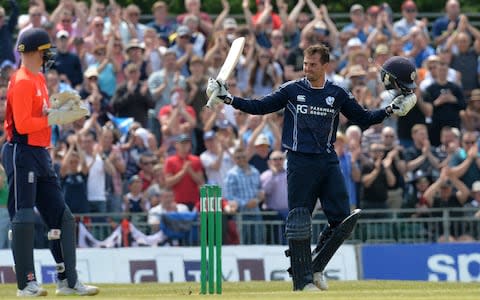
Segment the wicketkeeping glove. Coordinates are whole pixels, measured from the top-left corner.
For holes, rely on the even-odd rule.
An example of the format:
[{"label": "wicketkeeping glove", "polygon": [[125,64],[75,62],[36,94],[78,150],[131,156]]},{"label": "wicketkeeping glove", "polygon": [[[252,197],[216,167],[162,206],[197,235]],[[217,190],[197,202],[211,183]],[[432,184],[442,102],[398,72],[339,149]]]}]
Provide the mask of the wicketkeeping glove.
[{"label": "wicketkeeping glove", "polygon": [[[79,105],[82,101],[78,93],[77,93],[73,91],[64,91],[66,92],[56,93],[50,96],[50,104],[52,109],[56,109],[63,108],[63,110],[68,110],[68,106],[71,105],[77,104]],[[67,102],[69,103],[71,104],[67,104]]]},{"label": "wicketkeeping glove", "polygon": [[55,125],[53,124],[61,125],[73,122],[89,114],[89,110],[87,104],[83,102],[78,94],[74,92],[69,91],[55,94],[50,97],[51,107],[47,110],[48,116],[48,121],[49,125]]},{"label": "wicketkeeping glove", "polygon": [[415,106],[417,98],[415,94],[413,93],[412,93],[404,95],[402,94],[400,95],[395,97],[389,106],[393,109],[392,110],[393,114],[400,116],[404,116]]}]

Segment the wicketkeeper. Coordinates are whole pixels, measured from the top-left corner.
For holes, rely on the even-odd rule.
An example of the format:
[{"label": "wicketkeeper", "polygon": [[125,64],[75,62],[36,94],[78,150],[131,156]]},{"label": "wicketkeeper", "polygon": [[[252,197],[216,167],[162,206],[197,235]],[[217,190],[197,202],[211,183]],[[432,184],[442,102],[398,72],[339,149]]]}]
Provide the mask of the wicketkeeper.
[{"label": "wicketkeeper", "polygon": [[72,214],[66,205],[47,149],[50,145],[51,135],[51,125],[70,123],[88,114],[88,110],[77,94],[69,92],[53,95],[49,98],[44,76],[40,71],[47,69],[53,62],[55,54],[47,32],[39,28],[34,28],[25,31],[20,37],[17,50],[21,53],[21,67],[12,76],[8,85],[5,125],[7,141],[2,150],[2,161],[8,177],[9,194],[8,207],[11,223],[12,249],[17,280],[17,296],[24,297],[45,296],[48,292],[37,283],[34,265],[33,251],[34,243],[34,205],[49,228],[48,237],[51,241],[51,251],[57,264],[58,281],[56,295],[96,295],[99,291],[97,287],[84,285],[77,279],[76,262],[75,222]]},{"label": "wicketkeeper", "polygon": [[[338,248],[351,233],[359,215],[359,210],[350,213],[347,191],[334,148],[340,113],[364,128],[382,121],[393,114],[403,116],[416,104],[416,97],[414,93],[416,72],[412,63],[406,58],[394,57],[385,62],[382,68],[382,79],[387,89],[394,89],[396,95],[391,104],[384,108],[369,111],[360,106],[351,93],[325,78],[325,71],[330,58],[328,48],[322,45],[308,47],[304,52],[304,69],[305,77],[284,84],[274,92],[258,100],[245,99],[232,96],[224,83],[211,78],[208,83],[207,94],[218,93],[217,102],[223,102],[250,114],[267,114],[285,108],[282,144],[287,151],[287,172],[289,213],[286,222],[286,235],[289,245],[287,253],[290,258],[294,290],[309,290],[328,289],[322,272],[326,265]],[[328,220],[328,225],[319,236],[315,250],[311,254],[311,216],[318,197],[321,202],[323,210]]]}]

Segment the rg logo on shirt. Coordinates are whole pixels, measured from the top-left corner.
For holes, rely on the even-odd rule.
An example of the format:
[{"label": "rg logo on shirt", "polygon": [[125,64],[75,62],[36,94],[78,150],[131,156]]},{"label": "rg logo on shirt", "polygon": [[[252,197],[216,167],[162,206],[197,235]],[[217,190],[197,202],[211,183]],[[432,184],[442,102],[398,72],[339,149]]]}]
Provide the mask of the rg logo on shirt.
[{"label": "rg logo on shirt", "polygon": [[296,106],[297,113],[298,112],[302,114],[307,114],[308,112],[308,110],[309,106],[307,105],[301,104],[297,104],[297,108]]}]

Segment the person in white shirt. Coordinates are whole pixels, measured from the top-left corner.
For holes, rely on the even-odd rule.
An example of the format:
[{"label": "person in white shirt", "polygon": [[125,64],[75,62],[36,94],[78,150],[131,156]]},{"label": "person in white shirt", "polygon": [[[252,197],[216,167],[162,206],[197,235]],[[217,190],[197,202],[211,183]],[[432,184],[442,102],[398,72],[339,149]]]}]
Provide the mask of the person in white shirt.
[{"label": "person in white shirt", "polygon": [[200,156],[201,163],[205,170],[207,178],[207,182],[210,184],[214,184],[218,185],[224,190],[224,179],[228,171],[235,165],[230,153],[228,149],[228,145],[226,140],[220,140],[220,137],[217,137],[215,131],[207,131],[204,135],[204,141],[206,149]]},{"label": "person in white shirt", "polygon": [[189,208],[185,205],[180,203],[175,202],[174,197],[173,191],[169,189],[160,189],[157,185],[153,185],[147,189],[146,193],[152,207],[148,211],[148,221],[147,221],[150,226],[152,234],[160,230],[161,215],[170,212],[190,212]]}]

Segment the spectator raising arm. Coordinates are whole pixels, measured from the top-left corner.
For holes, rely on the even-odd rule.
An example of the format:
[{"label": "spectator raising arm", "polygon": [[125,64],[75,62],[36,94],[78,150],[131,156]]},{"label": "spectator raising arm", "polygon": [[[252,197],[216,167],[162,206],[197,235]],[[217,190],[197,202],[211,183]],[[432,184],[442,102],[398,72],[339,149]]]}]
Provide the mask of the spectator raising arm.
[{"label": "spectator raising arm", "polygon": [[230,5],[228,1],[226,0],[221,0],[222,5],[223,9],[217,17],[213,25],[213,31],[223,30],[223,22],[228,15],[230,11]]},{"label": "spectator raising arm", "polygon": [[304,7],[305,5],[305,0],[299,0],[294,7],[288,16],[287,20],[288,21],[284,22],[285,26],[284,28],[287,35],[290,35],[294,33],[297,27],[297,19],[300,13]]}]

